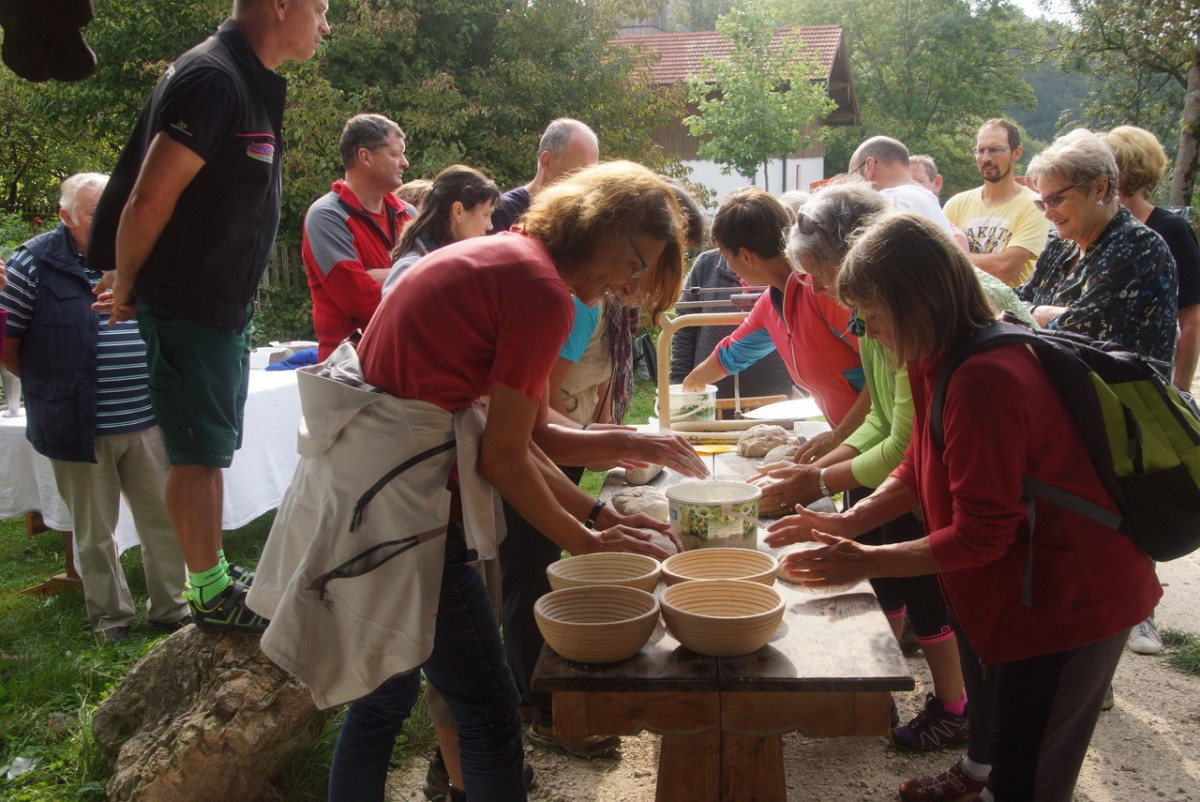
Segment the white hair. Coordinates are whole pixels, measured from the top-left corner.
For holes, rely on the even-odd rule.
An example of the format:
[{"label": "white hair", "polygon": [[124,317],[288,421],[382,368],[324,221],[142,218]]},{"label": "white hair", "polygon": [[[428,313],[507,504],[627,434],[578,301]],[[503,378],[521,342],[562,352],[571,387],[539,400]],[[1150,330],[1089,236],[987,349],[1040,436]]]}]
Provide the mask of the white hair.
[{"label": "white hair", "polygon": [[80,190],[85,188],[94,189],[102,192],[109,180],[109,175],[100,173],[77,173],[64,180],[60,186],[61,193],[59,203],[60,209],[66,211],[72,222],[78,224],[76,219],[77,205],[77,196]]}]

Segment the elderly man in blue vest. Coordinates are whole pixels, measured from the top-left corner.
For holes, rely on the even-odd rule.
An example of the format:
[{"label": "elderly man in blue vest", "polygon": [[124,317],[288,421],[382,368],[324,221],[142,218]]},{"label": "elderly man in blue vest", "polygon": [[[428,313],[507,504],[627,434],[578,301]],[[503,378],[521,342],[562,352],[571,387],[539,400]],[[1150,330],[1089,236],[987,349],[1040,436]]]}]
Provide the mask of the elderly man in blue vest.
[{"label": "elderly man in blue vest", "polygon": [[71,514],[87,613],[92,629],[107,642],[125,637],[136,610],[119,561],[115,533],[120,495],[124,493],[135,522],[141,546],[148,593],[147,617],[150,623],[172,630],[192,620],[183,593],[186,575],[182,552],[167,516],[163,495],[169,465],[149,401],[145,350],[135,322],[105,325],[108,316],[92,311],[92,291],[102,274],[88,267],[85,254],[92,218],[108,176],[83,172],[63,181],[59,227],[25,242],[7,263],[8,285],[0,291],[0,304],[8,313],[2,363],[22,380],[26,399],[27,436],[36,451],[50,459],[59,491]]}]

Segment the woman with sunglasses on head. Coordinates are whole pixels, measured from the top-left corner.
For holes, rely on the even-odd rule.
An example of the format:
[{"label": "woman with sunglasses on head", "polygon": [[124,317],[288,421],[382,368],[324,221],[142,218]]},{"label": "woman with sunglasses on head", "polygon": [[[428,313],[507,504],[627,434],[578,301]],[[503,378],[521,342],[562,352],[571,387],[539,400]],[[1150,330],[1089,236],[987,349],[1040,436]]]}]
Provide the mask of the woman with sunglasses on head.
[{"label": "woman with sunglasses on head", "polygon": [[1057,230],[1058,238],[1050,242],[1039,257],[1032,278],[1018,290],[1018,296],[1031,306],[1032,315],[1043,327],[1075,332],[1096,340],[1113,341],[1151,361],[1166,377],[1170,377],[1176,337],[1178,281],[1174,260],[1162,239],[1138,220],[1118,201],[1118,170],[1112,151],[1093,132],[1078,128],[1056,140],[1032,160],[1026,174],[1039,196],[1035,204]]},{"label": "woman with sunglasses on head", "polygon": [[[666,557],[639,527],[666,528],[647,516],[620,516],[568,481],[530,438],[545,419],[545,381],[572,324],[572,294],[589,303],[631,284],[642,290],[649,311],[658,314],[675,299],[683,275],[682,223],[673,191],[654,173],[625,161],[582,170],[539,195],[516,231],[444,245],[420,261],[382,301],[358,345],[344,342],[326,362],[300,375],[306,426],[301,433],[301,461],[267,542],[249,602],[272,620],[260,643],[267,656],[308,685],[319,708],[350,702],[330,770],[330,800],[382,800],[393,743],[420,692],[420,668],[448,701],[458,724],[465,792],[478,802],[526,799],[517,693],[488,595],[472,563],[495,554],[494,489],[544,534],[573,555],[601,551],[634,551]],[[486,420],[476,407],[482,396],[489,396]]]},{"label": "woman with sunglasses on head", "polygon": [[[850,312],[827,295],[814,291],[810,276],[794,270],[783,252],[784,231],[795,221],[794,215],[775,198],[760,188],[748,187],[727,195],[714,218],[710,236],[729,267],[748,284],[769,286],[743,322],[711,352],[682,382],[684,392],[695,392],[725,376],[736,373],[772,351],[778,352],[796,385],[811,394],[833,430],[810,439],[801,448],[797,460],[811,461],[830,451],[861,424],[870,405],[856,337],[848,330]],[[807,227],[821,224],[803,217],[796,225]]]}]

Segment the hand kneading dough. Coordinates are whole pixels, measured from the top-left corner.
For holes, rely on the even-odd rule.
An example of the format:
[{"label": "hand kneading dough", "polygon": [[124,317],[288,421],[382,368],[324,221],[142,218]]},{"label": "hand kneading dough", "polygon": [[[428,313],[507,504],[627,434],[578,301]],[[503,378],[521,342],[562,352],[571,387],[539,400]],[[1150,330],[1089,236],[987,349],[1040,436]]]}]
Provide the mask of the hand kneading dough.
[{"label": "hand kneading dough", "polygon": [[651,543],[661,548],[668,553],[669,556],[676,554],[678,550],[675,544],[666,533],[656,530],[643,528],[641,531],[651,535]]},{"label": "hand kneading dough", "polygon": [[666,497],[659,489],[643,486],[624,489],[616,493],[612,499],[613,505],[617,512],[626,515],[645,513],[658,520],[665,522],[669,521],[669,505]]},{"label": "hand kneading dough", "polygon": [[800,445],[796,443],[790,443],[772,448],[763,458],[763,465],[778,462],[792,462],[796,454],[800,450]]},{"label": "hand kneading dough", "polygon": [[772,448],[794,442],[793,436],[780,426],[767,424],[760,424],[752,427],[740,437],[737,445],[739,456],[756,458],[765,456]]}]

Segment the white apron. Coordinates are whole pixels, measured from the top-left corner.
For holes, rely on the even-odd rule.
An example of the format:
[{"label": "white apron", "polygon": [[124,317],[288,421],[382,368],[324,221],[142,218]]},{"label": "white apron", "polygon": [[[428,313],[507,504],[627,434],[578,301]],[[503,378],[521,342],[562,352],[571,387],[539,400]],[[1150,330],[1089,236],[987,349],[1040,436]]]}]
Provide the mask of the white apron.
[{"label": "white apron", "polygon": [[475,408],[451,413],[424,402],[393,397],[365,384],[354,348],[345,342],[323,363],[298,372],[303,413],[297,445],[301,458],[268,538],[247,600],[250,608],[271,620],[260,645],[270,659],[308,685],[318,708],[329,708],[365,696],[390,678],[421,666],[432,652],[450,505],[447,477],[457,455],[468,546],[483,560],[495,556],[497,498],[475,470],[482,416]]}]

